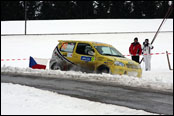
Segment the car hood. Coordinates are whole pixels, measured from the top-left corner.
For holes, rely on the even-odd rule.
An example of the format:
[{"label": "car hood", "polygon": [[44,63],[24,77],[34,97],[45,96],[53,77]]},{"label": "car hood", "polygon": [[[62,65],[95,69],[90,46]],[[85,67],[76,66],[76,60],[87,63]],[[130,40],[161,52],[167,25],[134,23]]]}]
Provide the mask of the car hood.
[{"label": "car hood", "polygon": [[115,62],[116,61],[123,62],[125,64],[134,64],[138,65],[140,64],[132,60],[125,57],[124,58],[122,57],[108,56],[104,56],[109,60],[111,60]]}]

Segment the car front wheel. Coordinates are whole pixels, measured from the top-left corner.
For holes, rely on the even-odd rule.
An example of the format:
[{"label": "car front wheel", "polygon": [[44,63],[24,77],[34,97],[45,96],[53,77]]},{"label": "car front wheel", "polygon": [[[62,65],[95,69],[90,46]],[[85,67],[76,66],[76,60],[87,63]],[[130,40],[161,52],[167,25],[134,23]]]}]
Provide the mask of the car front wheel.
[{"label": "car front wheel", "polygon": [[98,73],[109,73],[109,68],[105,67],[101,67],[98,69]]},{"label": "car front wheel", "polygon": [[109,73],[109,69],[104,68],[104,69],[101,70],[101,73]]}]

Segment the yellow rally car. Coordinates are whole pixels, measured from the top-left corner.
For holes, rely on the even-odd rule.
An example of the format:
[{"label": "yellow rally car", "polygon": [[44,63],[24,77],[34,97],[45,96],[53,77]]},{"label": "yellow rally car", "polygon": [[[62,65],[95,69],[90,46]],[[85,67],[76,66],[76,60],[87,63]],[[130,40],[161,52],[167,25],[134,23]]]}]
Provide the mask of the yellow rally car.
[{"label": "yellow rally car", "polygon": [[125,57],[116,49],[111,45],[103,43],[87,41],[75,41],[67,40],[69,41],[59,40],[59,44],[56,47],[53,52],[52,57],[49,63],[49,68],[53,70],[59,70],[57,69],[64,70],[72,70],[88,72],[102,73],[119,74],[121,75],[124,74],[128,75],[133,76],[141,77],[142,73],[142,70],[140,65],[134,61],[131,60]]}]

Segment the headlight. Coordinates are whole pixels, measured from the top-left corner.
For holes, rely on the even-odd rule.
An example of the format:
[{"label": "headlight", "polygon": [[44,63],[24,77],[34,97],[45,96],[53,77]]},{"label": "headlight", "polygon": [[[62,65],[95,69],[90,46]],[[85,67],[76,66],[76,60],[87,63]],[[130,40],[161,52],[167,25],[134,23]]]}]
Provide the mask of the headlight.
[{"label": "headlight", "polygon": [[117,61],[116,60],[114,64],[117,66],[123,66],[124,67],[125,66],[124,63]]}]

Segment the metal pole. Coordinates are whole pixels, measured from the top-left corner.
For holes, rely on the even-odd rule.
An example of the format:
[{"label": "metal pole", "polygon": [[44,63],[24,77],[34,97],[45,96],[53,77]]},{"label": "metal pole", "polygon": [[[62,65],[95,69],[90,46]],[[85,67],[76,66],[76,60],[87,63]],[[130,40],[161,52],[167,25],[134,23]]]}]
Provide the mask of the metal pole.
[{"label": "metal pole", "polygon": [[27,1],[24,1],[25,5],[25,36],[27,33]]}]

